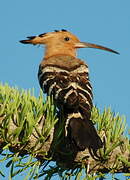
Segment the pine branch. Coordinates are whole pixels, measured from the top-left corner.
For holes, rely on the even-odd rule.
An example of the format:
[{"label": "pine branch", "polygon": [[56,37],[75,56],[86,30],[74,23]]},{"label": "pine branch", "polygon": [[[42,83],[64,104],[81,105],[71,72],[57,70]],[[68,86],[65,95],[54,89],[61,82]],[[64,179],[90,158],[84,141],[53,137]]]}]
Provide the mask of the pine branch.
[{"label": "pine branch", "polygon": [[[78,152],[75,148],[69,145],[67,140],[64,137],[63,120],[61,121],[56,115],[56,109],[51,98],[50,97],[45,101],[42,96],[42,91],[38,98],[34,97],[33,92],[23,90],[19,90],[16,88],[12,88],[7,85],[1,85],[0,86],[0,152],[3,157],[0,161],[8,160],[6,167],[11,167],[10,176],[12,177],[22,172],[25,172],[29,167],[28,177],[38,177],[43,176],[49,179],[52,175],[59,174],[64,180],[64,177],[68,178],[73,175],[76,177],[81,176],[84,171],[87,173],[85,175],[90,179],[104,176],[103,173],[130,173],[130,142],[127,135],[124,135],[126,123],[125,118],[111,112],[110,108],[106,109],[101,114],[95,106],[93,109],[91,119],[96,124],[98,132],[104,143],[104,147],[97,151],[96,155],[90,150],[86,150],[82,152]],[[53,161],[57,162],[55,166],[46,166]],[[3,172],[0,171],[0,175],[4,176]],[[94,172],[97,174],[93,177]]]}]

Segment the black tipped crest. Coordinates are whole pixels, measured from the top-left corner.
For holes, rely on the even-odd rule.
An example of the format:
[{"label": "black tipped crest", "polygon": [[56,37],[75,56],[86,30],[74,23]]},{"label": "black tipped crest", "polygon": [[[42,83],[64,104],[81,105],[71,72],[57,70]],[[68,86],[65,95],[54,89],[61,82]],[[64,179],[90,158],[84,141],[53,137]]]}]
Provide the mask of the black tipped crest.
[{"label": "black tipped crest", "polygon": [[43,33],[37,36],[42,37],[48,33]]},{"label": "black tipped crest", "polygon": [[68,31],[64,29],[60,29],[62,30],[61,31],[66,32]]},{"label": "black tipped crest", "polygon": [[21,40],[18,42],[25,44],[30,44],[30,41],[28,40]]},{"label": "black tipped crest", "polygon": [[27,38],[30,40],[34,39],[36,36],[28,36]]},{"label": "black tipped crest", "polygon": [[[63,32],[67,32],[67,30],[63,29],[60,30]],[[61,32],[58,30],[54,30],[54,32]]]},{"label": "black tipped crest", "polygon": [[59,32],[59,30],[54,30],[54,32]]}]

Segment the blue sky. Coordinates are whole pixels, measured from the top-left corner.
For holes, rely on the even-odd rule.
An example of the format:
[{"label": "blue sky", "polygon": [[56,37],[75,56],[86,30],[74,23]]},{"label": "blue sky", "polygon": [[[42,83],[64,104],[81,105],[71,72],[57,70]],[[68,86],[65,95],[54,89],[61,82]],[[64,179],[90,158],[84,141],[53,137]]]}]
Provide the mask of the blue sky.
[{"label": "blue sky", "polygon": [[70,0],[63,1],[57,0],[50,0],[46,1],[40,0],[24,0],[20,1],[16,0],[10,1],[5,0],[1,1],[0,10],[0,31],[1,35],[0,56],[0,76],[3,83],[7,82],[10,86],[17,86],[25,89],[34,88],[37,96],[39,92],[39,86],[37,78],[38,65],[42,59],[44,51],[42,47],[37,47],[29,45],[27,46],[19,43],[19,40],[23,39],[28,36],[39,34],[52,31],[56,29],[66,29],[77,35],[80,40],[88,42],[95,43],[109,47],[120,52],[120,55],[110,53],[103,51],[92,49],[80,49],[78,52],[78,56],[85,61],[89,65],[90,73],[90,78],[93,86],[94,98],[94,103],[102,110],[106,107],[111,107],[113,111],[126,116],[128,125],[130,128],[130,52],[130,1],[128,0],[123,1],[119,0],[111,0],[107,1],[101,0],[97,1],[91,0],[84,0],[80,1]]}]

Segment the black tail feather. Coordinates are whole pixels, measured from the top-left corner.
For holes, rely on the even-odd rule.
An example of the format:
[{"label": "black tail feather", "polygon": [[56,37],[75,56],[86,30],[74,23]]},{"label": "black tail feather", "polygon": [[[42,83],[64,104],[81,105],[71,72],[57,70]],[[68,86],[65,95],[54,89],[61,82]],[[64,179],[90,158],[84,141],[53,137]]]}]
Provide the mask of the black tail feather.
[{"label": "black tail feather", "polygon": [[89,120],[85,121],[83,119],[77,118],[79,119],[72,118],[70,121],[68,128],[69,133],[71,140],[75,142],[75,143],[79,149],[80,150],[82,151],[86,149],[86,148],[90,148],[94,150],[97,150],[103,146],[103,144],[100,138],[97,133],[95,128],[92,122],[92,121]]}]

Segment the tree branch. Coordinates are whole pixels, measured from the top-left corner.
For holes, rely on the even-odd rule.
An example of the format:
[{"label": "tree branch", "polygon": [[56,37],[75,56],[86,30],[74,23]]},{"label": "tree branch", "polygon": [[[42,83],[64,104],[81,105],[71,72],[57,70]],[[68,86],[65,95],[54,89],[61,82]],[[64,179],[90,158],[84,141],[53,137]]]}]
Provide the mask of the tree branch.
[{"label": "tree branch", "polygon": [[[127,136],[124,135],[126,123],[125,122],[125,118],[118,115],[114,115],[109,108],[105,109],[103,113],[99,113],[99,110],[94,106],[91,118],[96,125],[98,132],[104,143],[104,147],[96,152],[96,155],[92,150],[78,151],[74,146],[69,144],[67,139],[64,138],[63,120],[58,119],[56,115],[56,110],[53,101],[50,97],[44,102],[41,93],[38,98],[35,98],[33,94],[32,96],[30,91],[19,91],[18,89],[12,88],[6,85],[5,86],[1,85],[0,88],[0,142],[1,156],[3,151],[1,150],[8,149],[13,152],[13,156],[24,157],[28,154],[37,159],[40,166],[50,161],[56,161],[56,167],[67,171],[71,170],[73,171],[78,168],[83,169],[85,167],[87,174],[91,174],[95,173],[99,174],[111,172],[114,173],[130,173],[130,142]],[[52,169],[48,172],[56,173]],[[21,160],[18,158],[18,162]],[[45,173],[41,174],[45,176]]]}]

